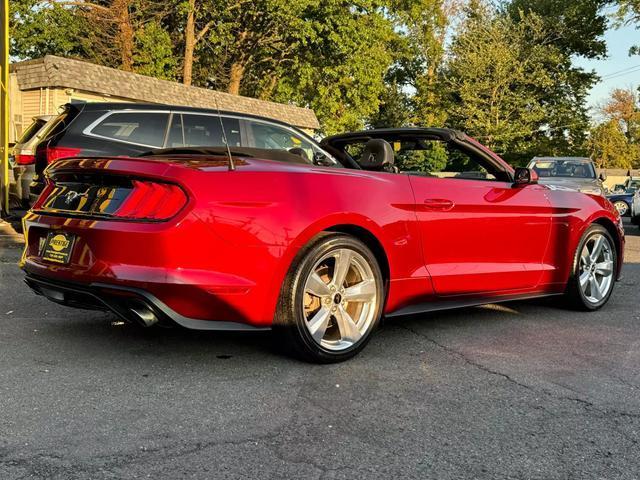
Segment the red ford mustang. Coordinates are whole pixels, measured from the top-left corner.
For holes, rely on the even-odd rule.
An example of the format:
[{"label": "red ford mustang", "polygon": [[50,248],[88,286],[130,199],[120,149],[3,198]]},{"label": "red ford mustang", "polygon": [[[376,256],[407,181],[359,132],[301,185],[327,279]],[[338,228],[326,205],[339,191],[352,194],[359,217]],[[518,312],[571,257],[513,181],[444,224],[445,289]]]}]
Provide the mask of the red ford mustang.
[{"label": "red ford mustang", "polygon": [[228,157],[226,149],[156,151],[143,158],[61,159],[47,169],[48,186],[25,219],[26,246],[21,263],[31,288],[54,301],[74,307],[109,309],[126,320],[142,324],[175,323],[191,329],[218,330],[273,329],[283,346],[311,361],[330,362],[348,359],[363,348],[382,317],[550,295],[564,295],[577,309],[596,310],[608,301],[623,262],[624,236],[619,214],[605,198],[537,184],[535,172],[524,168],[513,169],[498,156],[461,132],[445,129],[387,129],[346,134],[324,139],[320,148],[283,150],[234,149]]}]

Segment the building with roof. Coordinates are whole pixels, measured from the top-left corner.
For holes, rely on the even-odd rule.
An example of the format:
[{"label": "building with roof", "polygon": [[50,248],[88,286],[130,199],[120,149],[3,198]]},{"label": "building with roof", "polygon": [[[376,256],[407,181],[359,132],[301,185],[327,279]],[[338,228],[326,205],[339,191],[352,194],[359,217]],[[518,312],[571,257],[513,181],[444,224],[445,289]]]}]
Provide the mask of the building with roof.
[{"label": "building with roof", "polygon": [[9,92],[10,104],[10,124],[9,141],[14,142],[36,115],[55,114],[62,105],[71,102],[132,102],[166,104],[214,109],[258,115],[282,121],[310,132],[319,128],[317,117],[311,109],[245,97],[136,74],[93,64],[88,62],[48,55],[42,58],[15,63],[10,66]]}]

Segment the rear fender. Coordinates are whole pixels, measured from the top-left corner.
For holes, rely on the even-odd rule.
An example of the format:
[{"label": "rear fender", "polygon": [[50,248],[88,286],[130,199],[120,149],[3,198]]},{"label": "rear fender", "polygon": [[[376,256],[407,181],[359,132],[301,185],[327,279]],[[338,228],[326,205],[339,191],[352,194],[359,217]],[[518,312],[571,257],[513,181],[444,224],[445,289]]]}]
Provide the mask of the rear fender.
[{"label": "rear fender", "polygon": [[388,260],[391,268],[391,261],[388,254],[392,251],[387,236],[382,228],[377,223],[366,217],[358,214],[341,213],[337,213],[328,216],[317,221],[305,228],[283,252],[272,278],[271,284],[273,287],[269,293],[265,308],[265,316],[274,311],[280,294],[281,287],[284,283],[285,278],[289,271],[293,266],[294,261],[301,250],[313,240],[319,234],[339,225],[349,225],[359,227],[374,235],[382,245]]}]

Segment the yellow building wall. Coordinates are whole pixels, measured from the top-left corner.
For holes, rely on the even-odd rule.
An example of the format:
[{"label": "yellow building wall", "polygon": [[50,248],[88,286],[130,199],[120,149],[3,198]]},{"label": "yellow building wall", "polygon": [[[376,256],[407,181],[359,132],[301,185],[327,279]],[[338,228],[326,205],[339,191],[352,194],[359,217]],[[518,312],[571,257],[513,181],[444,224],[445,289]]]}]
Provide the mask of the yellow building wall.
[{"label": "yellow building wall", "polygon": [[97,93],[57,87],[53,88],[44,88],[21,91],[18,87],[16,75],[12,73],[10,83],[10,108],[11,112],[10,125],[10,142],[14,142],[32,122],[33,117],[40,115],[54,115],[58,113],[63,105],[72,101],[85,102],[127,102],[138,103],[134,100],[121,97],[103,95]]}]

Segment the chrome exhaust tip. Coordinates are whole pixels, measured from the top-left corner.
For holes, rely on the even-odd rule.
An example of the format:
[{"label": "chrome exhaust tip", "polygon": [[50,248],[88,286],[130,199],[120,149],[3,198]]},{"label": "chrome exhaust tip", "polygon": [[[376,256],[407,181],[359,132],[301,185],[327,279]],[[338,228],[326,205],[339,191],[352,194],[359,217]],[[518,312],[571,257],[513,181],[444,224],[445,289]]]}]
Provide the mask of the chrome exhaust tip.
[{"label": "chrome exhaust tip", "polygon": [[136,322],[140,324],[145,327],[150,327],[157,323],[160,320],[158,318],[152,310],[144,304],[136,302],[131,302],[128,307],[128,308]]}]

